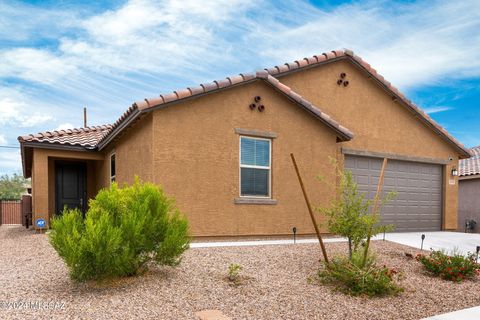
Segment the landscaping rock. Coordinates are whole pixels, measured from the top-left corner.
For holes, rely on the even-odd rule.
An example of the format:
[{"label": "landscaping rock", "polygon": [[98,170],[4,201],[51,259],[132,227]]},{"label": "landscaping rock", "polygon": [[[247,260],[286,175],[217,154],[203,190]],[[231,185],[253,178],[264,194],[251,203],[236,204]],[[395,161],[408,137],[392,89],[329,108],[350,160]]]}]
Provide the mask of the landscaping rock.
[{"label": "landscaping rock", "polygon": [[[218,310],[232,319],[358,319],[362,320],[399,319],[417,319],[480,305],[479,280],[454,283],[429,276],[418,262],[406,256],[405,252],[416,255],[420,250],[382,241],[374,241],[371,246],[377,255],[379,263],[400,269],[407,277],[400,283],[406,291],[395,297],[371,298],[347,296],[315,281],[308,281],[308,277],[315,279],[321,255],[318,243],[307,244],[191,249],[186,252],[180,265],[176,268],[167,267],[153,268],[139,276],[112,280],[104,283],[74,283],[69,278],[67,268],[48,242],[48,235],[35,233],[20,227],[0,226],[0,319],[169,319],[197,319],[198,310]],[[242,264],[242,276],[252,278],[239,286],[232,286],[225,279],[230,263]],[[326,247],[330,256],[347,253],[346,243],[327,243]],[[12,302],[20,303],[13,307]]]}]

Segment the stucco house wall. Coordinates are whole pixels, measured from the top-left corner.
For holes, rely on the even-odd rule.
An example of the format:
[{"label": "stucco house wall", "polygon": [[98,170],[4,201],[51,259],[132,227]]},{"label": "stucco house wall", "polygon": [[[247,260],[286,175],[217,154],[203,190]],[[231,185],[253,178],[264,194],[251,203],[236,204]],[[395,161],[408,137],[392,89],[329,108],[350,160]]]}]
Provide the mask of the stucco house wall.
[{"label": "stucco house wall", "polygon": [[[294,225],[300,233],[314,233],[290,157],[290,152],[296,155],[306,186],[314,204],[325,206],[334,194],[334,188],[315,180],[318,175],[326,175],[327,181],[333,184],[333,170],[329,158],[336,158],[336,134],[294,103],[284,97],[262,82],[257,82],[234,88],[155,111],[153,115],[154,125],[154,163],[153,168],[154,182],[163,186],[167,194],[175,196],[179,208],[188,215],[194,236],[209,236],[290,234]],[[239,134],[235,134],[235,128],[254,130],[274,133],[278,136],[272,140],[272,198],[278,202],[274,205],[236,204],[235,199],[239,197]],[[255,96],[261,96],[265,111],[250,110],[248,106]]]},{"label": "stucco house wall", "polygon": [[[458,179],[450,174],[453,167],[457,168],[459,157],[469,157],[465,148],[434,123],[427,124],[423,114],[415,114],[385,84],[355,64],[357,58],[346,52],[351,58],[340,60],[331,58],[342,53],[323,54],[331,62],[278,74],[273,77],[264,72],[253,76],[235,77],[191,89],[186,89],[136,103],[114,124],[76,132],[81,135],[86,147],[84,151],[49,150],[49,145],[58,149],[58,142],[69,145],[70,133],[46,133],[21,137],[23,159],[29,163],[23,170],[27,176],[30,169],[32,177],[34,218],[48,218],[54,213],[55,200],[54,163],[55,159],[83,161],[87,164],[87,191],[90,197],[110,183],[110,156],[115,152],[116,162],[116,181],[120,184],[133,182],[135,175],[144,181],[151,181],[162,186],[168,195],[175,197],[179,208],[190,219],[191,233],[195,236],[219,236],[280,235],[291,234],[293,226],[297,228],[299,234],[312,234],[313,230],[289,154],[295,154],[309,194],[315,206],[326,206],[334,198],[336,181],[331,159],[336,159],[342,167],[346,150],[389,155],[394,159],[407,158],[412,161],[441,163],[443,170],[443,229],[457,230]],[[255,131],[272,136],[271,190],[272,200],[262,204],[245,203],[239,200],[239,152],[240,136],[237,129],[249,132]],[[264,112],[248,108],[255,96],[261,96]],[[354,132],[353,141],[341,142],[352,137],[339,139],[343,129]],[[327,126],[325,118],[338,121],[337,126]],[[320,175],[326,177],[326,184],[315,178]],[[312,105],[318,106],[322,111],[307,109]],[[279,66],[278,70],[288,70],[287,66]]]},{"label": "stucco house wall", "polygon": [[[404,107],[400,101],[396,101],[372,78],[348,61],[339,61],[319,67],[296,72],[278,77],[281,81],[303,96],[308,97],[309,100],[355,133],[355,138],[350,141],[340,143],[341,147],[365,151],[386,153],[411,157],[434,159],[442,161],[450,161],[444,168],[444,215],[443,219],[444,229],[453,230],[457,229],[457,209],[458,177],[451,177],[451,171],[453,167],[458,167],[458,151],[454,150],[452,146],[442,139]],[[346,86],[337,84],[341,73],[346,73],[345,79],[350,83]]]}]

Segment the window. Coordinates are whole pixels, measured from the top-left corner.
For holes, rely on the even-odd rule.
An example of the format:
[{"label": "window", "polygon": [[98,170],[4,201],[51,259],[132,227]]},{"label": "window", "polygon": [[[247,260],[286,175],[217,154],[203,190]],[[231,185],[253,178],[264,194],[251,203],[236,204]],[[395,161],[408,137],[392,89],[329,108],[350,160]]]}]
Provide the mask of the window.
[{"label": "window", "polygon": [[115,157],[115,153],[113,153],[110,157],[110,179],[111,183],[115,182],[116,180],[116,174]]},{"label": "window", "polygon": [[240,136],[240,196],[245,197],[270,197],[271,153],[271,140],[267,139],[246,137]]}]

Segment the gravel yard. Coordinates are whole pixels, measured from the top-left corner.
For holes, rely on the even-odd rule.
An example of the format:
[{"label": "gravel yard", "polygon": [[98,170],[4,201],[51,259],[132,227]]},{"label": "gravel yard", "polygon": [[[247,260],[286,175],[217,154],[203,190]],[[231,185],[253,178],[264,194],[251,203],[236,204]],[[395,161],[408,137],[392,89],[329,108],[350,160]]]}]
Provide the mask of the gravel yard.
[{"label": "gravel yard", "polygon": [[[372,244],[381,262],[393,267],[397,267],[405,273],[406,279],[401,281],[406,291],[399,296],[373,299],[349,297],[317,283],[310,283],[306,280],[315,274],[320,254],[318,244],[309,244],[216,248],[197,248],[188,250],[181,265],[177,268],[154,269],[141,276],[113,281],[99,285],[92,283],[76,284],[70,281],[66,267],[49,244],[46,235],[35,234],[19,227],[1,226],[0,231],[0,318],[24,319],[31,318],[133,319],[195,319],[195,312],[206,309],[218,309],[233,319],[416,319],[465,308],[480,305],[479,280],[456,284],[433,278],[423,274],[421,266],[414,260],[404,257],[405,250],[415,255],[418,250],[387,242],[377,241]],[[229,263],[240,263],[244,269],[242,273],[248,278],[243,285],[232,287],[225,279]],[[330,255],[346,251],[346,243],[328,243],[327,248]],[[32,304],[39,303],[48,308],[37,310],[25,304],[16,310],[6,303],[19,301]]]}]

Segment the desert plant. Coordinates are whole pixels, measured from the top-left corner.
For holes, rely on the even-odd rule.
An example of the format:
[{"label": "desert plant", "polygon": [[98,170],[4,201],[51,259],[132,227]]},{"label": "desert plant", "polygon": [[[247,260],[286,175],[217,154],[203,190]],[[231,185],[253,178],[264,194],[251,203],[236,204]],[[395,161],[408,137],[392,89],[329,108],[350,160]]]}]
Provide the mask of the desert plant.
[{"label": "desert plant", "polygon": [[[353,254],[358,250],[361,243],[369,236],[369,232],[372,231],[371,235],[375,235],[381,232],[393,230],[393,225],[380,225],[380,219],[378,215],[374,215],[368,214],[373,203],[373,200],[365,199],[365,195],[359,192],[357,183],[354,181],[352,173],[348,171],[343,172],[337,169],[338,175],[340,179],[340,185],[338,189],[338,196],[332,203],[330,207],[316,209],[328,217],[328,228],[331,233],[345,237],[348,241],[349,257],[352,258]],[[396,196],[396,192],[389,192],[381,201],[381,205],[385,204]]]},{"label": "desert plant", "polygon": [[444,251],[432,250],[429,255],[419,254],[415,257],[424,267],[431,274],[450,281],[461,282],[466,279],[470,279],[480,272],[480,265],[476,261],[476,254],[471,254],[463,255],[457,252],[453,252],[451,255],[447,255]]},{"label": "desert plant", "polygon": [[363,254],[360,252],[355,252],[351,258],[341,257],[334,258],[324,269],[319,271],[318,274],[321,282],[328,284],[334,285],[335,289],[354,296],[363,295],[374,297],[372,296],[394,295],[403,291],[403,288],[399,286],[398,281],[402,275],[397,269],[377,265],[373,256],[369,256],[363,266]]},{"label": "desert plant", "polygon": [[148,183],[142,183],[136,178],[135,183],[131,186],[118,187],[115,183],[108,189],[101,190],[94,200],[89,201],[89,209],[84,219],[78,210],[65,209],[62,215],[55,217],[51,222],[52,230],[49,236],[51,244],[69,267],[71,279],[80,281],[92,279],[99,280],[113,277],[134,275],[145,269],[147,263],[152,262],[162,265],[177,265],[180,261],[181,255],[188,247],[188,223],[175,207],[173,200],[168,198],[158,186]]},{"label": "desert plant", "polygon": [[233,283],[235,284],[239,284],[240,280],[240,273],[243,268],[241,265],[235,263],[231,263],[228,268],[228,280]]}]

